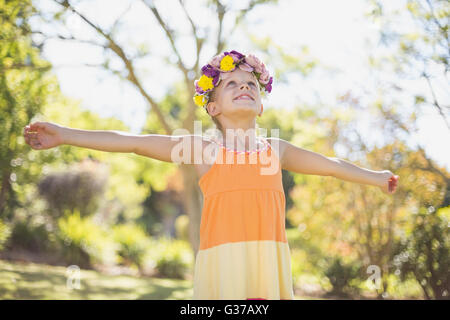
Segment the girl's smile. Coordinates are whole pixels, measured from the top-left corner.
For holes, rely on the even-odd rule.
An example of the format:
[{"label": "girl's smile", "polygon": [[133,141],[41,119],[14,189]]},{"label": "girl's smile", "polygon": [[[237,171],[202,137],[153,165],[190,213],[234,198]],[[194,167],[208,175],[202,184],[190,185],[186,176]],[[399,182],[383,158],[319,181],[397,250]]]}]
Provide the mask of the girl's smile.
[{"label": "girl's smile", "polygon": [[244,93],[240,95],[233,100],[247,100],[254,101],[254,100],[248,93]]}]

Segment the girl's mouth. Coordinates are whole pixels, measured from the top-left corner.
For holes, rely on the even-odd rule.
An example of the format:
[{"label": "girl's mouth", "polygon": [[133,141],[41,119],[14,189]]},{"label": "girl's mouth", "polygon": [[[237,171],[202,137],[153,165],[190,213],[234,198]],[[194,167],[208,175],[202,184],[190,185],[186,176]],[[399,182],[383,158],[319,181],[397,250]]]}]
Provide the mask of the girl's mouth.
[{"label": "girl's mouth", "polygon": [[242,95],[234,99],[235,100],[247,100],[254,101],[252,100],[254,99],[249,96],[245,94]]},{"label": "girl's mouth", "polygon": [[253,99],[248,96],[241,96],[239,97],[233,100],[236,100],[234,101],[239,100],[246,100],[253,101]]}]

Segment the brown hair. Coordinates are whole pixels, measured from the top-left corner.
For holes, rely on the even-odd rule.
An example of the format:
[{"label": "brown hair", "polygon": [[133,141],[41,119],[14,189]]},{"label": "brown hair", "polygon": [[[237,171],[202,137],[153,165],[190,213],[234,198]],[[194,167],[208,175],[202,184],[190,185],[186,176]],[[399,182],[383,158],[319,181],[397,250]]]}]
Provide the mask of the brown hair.
[{"label": "brown hair", "polygon": [[[218,129],[223,133],[223,129],[219,121],[216,117],[217,116],[212,116],[210,115],[212,120],[215,124]],[[216,88],[214,88],[210,93],[209,103],[210,102],[214,102],[216,98]],[[209,114],[208,110],[206,108],[207,113]]]}]

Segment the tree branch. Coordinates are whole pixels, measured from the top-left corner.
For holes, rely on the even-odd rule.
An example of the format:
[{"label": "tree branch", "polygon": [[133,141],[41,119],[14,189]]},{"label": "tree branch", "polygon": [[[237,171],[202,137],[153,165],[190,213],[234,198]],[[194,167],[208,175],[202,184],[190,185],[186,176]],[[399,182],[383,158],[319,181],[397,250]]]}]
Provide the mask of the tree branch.
[{"label": "tree branch", "polygon": [[122,12],[116,20],[111,28],[110,32],[108,33],[113,34],[114,32],[114,31],[118,25],[120,20],[122,19],[125,14],[129,11],[132,5],[132,3],[130,3],[128,7]]},{"label": "tree branch", "polygon": [[[169,39],[172,49],[178,59],[178,67],[182,70],[186,86],[188,89],[190,94],[193,95],[194,93],[191,79],[189,78],[189,74],[190,70],[187,69],[183,63],[181,56],[178,51],[175,44],[174,35],[174,31],[170,29],[164,21],[156,8],[152,2],[149,3],[148,0],[142,0],[147,7],[151,10],[158,22],[163,29]],[[183,127],[189,130],[193,131],[193,125],[195,118],[195,110],[196,106],[192,100],[188,103],[189,111],[186,117],[183,122]],[[197,58],[198,60],[199,54]]]},{"label": "tree branch", "polygon": [[151,3],[147,3],[149,2],[145,0],[142,0],[146,6],[150,9],[165,32],[167,36],[168,37],[172,48],[178,59],[178,65],[185,75],[186,79],[187,77],[188,71],[186,67],[184,65],[182,61],[182,59],[176,47],[173,35],[174,35],[174,31],[169,28],[165,22],[164,22],[155,6]]},{"label": "tree branch", "polygon": [[198,33],[197,28],[189,14],[186,9],[184,4],[184,0],[179,0],[179,2],[185,14],[191,25],[192,29],[196,42],[196,51],[197,55],[195,64],[193,68],[194,70],[198,69],[200,53],[204,42],[204,39],[198,37]]},{"label": "tree branch", "polygon": [[448,26],[443,27],[439,22],[434,13],[434,8],[430,1],[431,0],[426,0],[427,3],[430,8],[432,20],[436,23],[439,29],[443,34],[447,42],[447,47],[449,55],[450,55],[450,42],[448,34]]},{"label": "tree branch", "polygon": [[447,127],[450,131],[450,124],[449,124],[445,115],[443,112],[442,108],[438,102],[433,88],[430,80],[430,76],[425,72],[423,72],[422,75],[426,80],[432,95],[433,99],[433,105],[437,108],[439,113],[442,117],[447,126]]},{"label": "tree branch", "polygon": [[82,19],[108,41],[108,48],[112,50],[115,54],[119,56],[124,64],[128,72],[127,79],[136,86],[141,94],[147,101],[151,105],[151,109],[157,114],[158,119],[163,127],[167,134],[171,134],[172,130],[169,125],[165,120],[165,118],[159,106],[149,95],[145,90],[135,74],[134,68],[131,60],[127,58],[127,57],[124,51],[114,40],[111,35],[105,32],[71,6],[68,0],[61,1],[53,0],[58,4],[71,11],[77,15]]},{"label": "tree branch", "polygon": [[50,36],[45,34],[41,31],[32,31],[32,34],[39,34],[43,35],[46,39],[55,39],[67,41],[74,41],[88,44],[101,47],[105,49],[109,48],[108,47],[107,45],[98,43],[92,40],[78,39],[72,36],[68,37],[61,35]]},{"label": "tree branch", "polygon": [[217,11],[219,26],[219,28],[217,36],[217,48],[216,50],[217,54],[222,53],[225,42],[220,38],[222,38],[223,20],[224,16],[226,12],[226,8],[219,0],[215,0],[215,2],[217,6]]}]

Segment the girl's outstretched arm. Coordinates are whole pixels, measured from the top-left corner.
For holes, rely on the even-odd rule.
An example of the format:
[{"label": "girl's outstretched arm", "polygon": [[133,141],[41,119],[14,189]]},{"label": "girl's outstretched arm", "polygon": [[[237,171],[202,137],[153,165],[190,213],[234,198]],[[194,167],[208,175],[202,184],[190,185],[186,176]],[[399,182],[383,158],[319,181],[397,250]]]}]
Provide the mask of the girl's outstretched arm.
[{"label": "girl's outstretched arm", "polygon": [[399,176],[395,175],[388,170],[376,171],[359,167],[345,160],[333,157],[327,157],[317,153],[300,148],[283,139],[279,139],[282,168],[286,170],[298,173],[327,176],[332,176],[339,179],[352,182],[377,186],[385,193],[393,193],[395,192]]},{"label": "girl's outstretched arm", "polygon": [[[194,145],[204,146],[206,142],[202,140],[201,136],[189,135],[174,136],[154,134],[144,135],[135,135],[120,131],[100,130],[84,130],[65,127],[51,122],[36,122],[24,127],[24,133],[25,141],[34,149],[39,150],[43,150],[55,147],[64,144],[76,146],[109,152],[134,153],[167,162],[175,162],[194,163],[194,150],[201,156],[202,147],[194,148]],[[190,153],[184,156],[184,152]]]},{"label": "girl's outstretched arm", "polygon": [[352,182],[377,186],[385,193],[395,193],[399,176],[393,174],[390,170],[375,171],[359,167],[345,160],[337,158],[330,158],[337,163],[334,169],[332,176],[336,177],[336,178]]}]

